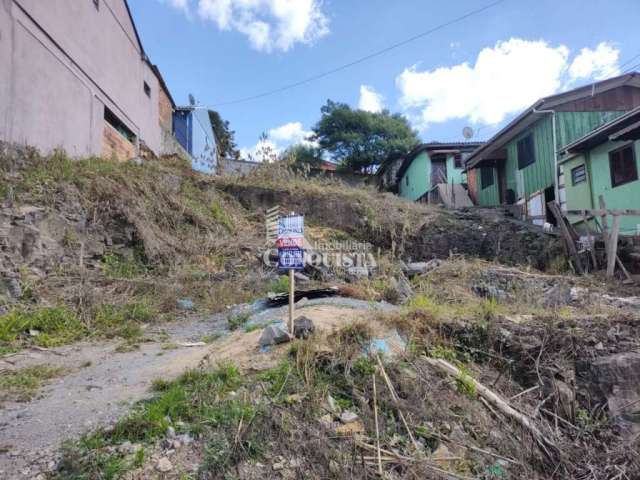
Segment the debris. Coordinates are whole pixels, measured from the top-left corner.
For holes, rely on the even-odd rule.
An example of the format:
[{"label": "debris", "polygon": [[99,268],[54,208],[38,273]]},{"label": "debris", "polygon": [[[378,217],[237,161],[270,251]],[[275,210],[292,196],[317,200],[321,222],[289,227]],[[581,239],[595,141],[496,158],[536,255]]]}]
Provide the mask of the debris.
[{"label": "debris", "polygon": [[555,285],[543,292],[543,297],[542,304],[546,307],[557,307],[567,305],[572,301],[571,293],[570,289],[566,286],[562,285]]},{"label": "debris", "polygon": [[360,417],[355,413],[347,410],[342,413],[341,414],[339,418],[342,423],[345,424],[351,423],[357,421]]},{"label": "debris", "polygon": [[173,466],[171,462],[168,458],[164,457],[163,457],[159,459],[157,463],[156,468],[159,472],[165,473],[170,472],[173,468]]},{"label": "debris", "polygon": [[412,262],[407,264],[401,263],[404,273],[410,278],[411,278],[417,275],[422,275],[427,273],[437,268],[446,262],[439,259],[434,259],[427,262]]},{"label": "debris", "polygon": [[287,463],[285,459],[283,457],[279,456],[278,458],[277,456],[277,460],[272,466],[273,471],[279,471],[283,470],[287,467]]},{"label": "debris", "polygon": [[[339,290],[335,287],[328,288],[307,290],[295,290],[295,303],[305,297],[309,299],[332,297],[339,294]],[[289,301],[289,293],[283,293],[281,294],[271,294],[267,300],[267,307],[272,308],[287,305]]]},{"label": "debris", "polygon": [[365,431],[364,423],[359,419],[345,424],[337,425],[335,429],[335,432],[340,435],[353,435],[366,432]]},{"label": "debris", "polygon": [[[387,300],[393,303],[405,303],[413,297],[414,293],[410,283],[403,275],[400,275],[397,280],[395,277],[391,277],[385,295]],[[391,296],[394,298],[387,298]]]},{"label": "debris", "polygon": [[208,345],[204,342],[179,342],[178,345],[184,347],[200,347]]},{"label": "debris", "polygon": [[310,282],[310,278],[302,273],[300,272],[295,272],[294,275],[295,280],[298,281],[302,283],[306,283]]},{"label": "debris", "polygon": [[386,357],[390,357],[402,352],[406,349],[406,343],[399,334],[397,330],[394,330],[388,337],[373,339],[365,350],[365,354],[373,353],[374,354],[378,353]]},{"label": "debris", "polygon": [[291,338],[286,325],[284,322],[279,322],[279,323],[267,326],[263,331],[259,341],[261,347],[289,342]]},{"label": "debris", "polygon": [[293,336],[297,338],[301,338],[306,339],[310,337],[316,330],[315,326],[310,318],[303,316],[295,319],[293,323]]},{"label": "debris", "polygon": [[195,305],[192,299],[188,298],[182,298],[184,299],[180,299],[176,300],[177,306],[181,309],[187,311],[191,311],[195,309]]}]

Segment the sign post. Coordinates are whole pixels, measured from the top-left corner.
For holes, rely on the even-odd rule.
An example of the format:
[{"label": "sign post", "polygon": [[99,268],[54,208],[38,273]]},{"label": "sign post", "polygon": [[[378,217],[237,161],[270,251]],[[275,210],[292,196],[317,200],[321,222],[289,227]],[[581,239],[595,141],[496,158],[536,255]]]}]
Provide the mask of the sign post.
[{"label": "sign post", "polygon": [[294,323],[295,283],[294,271],[304,269],[304,216],[291,213],[290,215],[278,218],[278,237],[277,241],[278,255],[278,268],[281,270],[288,270],[289,284],[289,325],[290,333],[293,334]]}]

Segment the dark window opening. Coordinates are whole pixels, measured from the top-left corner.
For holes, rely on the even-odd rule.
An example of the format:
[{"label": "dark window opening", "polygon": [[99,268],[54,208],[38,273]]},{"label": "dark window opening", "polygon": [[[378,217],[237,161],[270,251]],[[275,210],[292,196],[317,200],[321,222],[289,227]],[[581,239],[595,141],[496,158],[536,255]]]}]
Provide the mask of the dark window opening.
[{"label": "dark window opening", "polygon": [[610,170],[612,187],[616,187],[631,182],[638,180],[638,175],[637,168],[634,145],[630,144],[626,146],[609,153]]},{"label": "dark window opening", "polygon": [[586,168],[584,164],[579,166],[572,169],[571,172],[572,185],[574,186],[578,184],[586,181]]},{"label": "dark window opening", "polygon": [[517,142],[518,168],[521,170],[535,162],[535,153],[533,140],[533,136],[534,135],[530,134],[525,137]]},{"label": "dark window opening", "polygon": [[99,9],[99,0],[93,0],[94,5],[96,9]]},{"label": "dark window opening", "polygon": [[405,181],[407,187],[409,184],[409,179],[408,174],[406,177],[405,175]]},{"label": "dark window opening", "polygon": [[491,167],[483,167],[479,170],[481,170],[481,185],[482,189],[485,189],[494,184],[494,177],[493,168]]},{"label": "dark window opening", "polygon": [[462,169],[463,167],[463,158],[461,153],[456,153],[454,156],[454,168]]},{"label": "dark window opening", "polygon": [[109,109],[105,106],[104,113],[104,117],[105,121],[121,134],[125,138],[131,143],[135,143],[136,136],[116,115]]},{"label": "dark window opening", "polygon": [[147,82],[144,82],[143,85],[144,93],[149,97],[151,97],[151,89]]}]

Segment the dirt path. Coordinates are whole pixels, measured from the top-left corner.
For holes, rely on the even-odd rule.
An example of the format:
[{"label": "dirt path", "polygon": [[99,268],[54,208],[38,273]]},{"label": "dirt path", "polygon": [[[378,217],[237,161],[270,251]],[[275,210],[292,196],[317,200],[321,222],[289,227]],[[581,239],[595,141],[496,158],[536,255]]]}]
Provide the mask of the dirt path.
[{"label": "dirt path", "polygon": [[[108,425],[126,413],[134,403],[148,396],[152,381],[159,378],[168,379],[175,377],[186,369],[196,367],[209,350],[209,346],[191,347],[176,346],[181,342],[198,342],[202,337],[226,328],[226,321],[223,316],[215,316],[208,319],[191,320],[149,329],[147,335],[166,334],[161,341],[142,343],[139,349],[129,352],[117,353],[118,342],[95,344],[78,344],[46,351],[29,350],[0,361],[0,368],[21,368],[35,365],[46,364],[70,369],[70,373],[45,386],[37,398],[27,403],[7,403],[0,408],[0,478],[37,478],[37,474],[53,461],[56,450],[63,440],[77,437],[86,431],[101,425]],[[167,349],[168,344],[178,348]]]},{"label": "dirt path", "polygon": [[[6,403],[0,406],[0,479],[33,479],[54,466],[57,451],[64,440],[76,438],[87,431],[111,424],[127,413],[134,404],[150,395],[150,387],[154,379],[172,379],[187,369],[197,367],[205,357],[210,364],[231,358],[240,363],[260,362],[263,367],[279,355],[278,348],[261,356],[258,352],[259,330],[248,333],[240,330],[209,345],[192,347],[179,346],[180,343],[199,342],[205,335],[227,332],[226,316],[221,314],[204,319],[193,319],[151,328],[145,334],[151,338],[162,336],[162,341],[141,342],[139,349],[121,353],[115,351],[120,342],[92,344],[85,343],[43,351],[28,350],[0,360],[0,369],[15,369],[44,364],[69,368],[69,373],[43,387],[36,399],[25,403]],[[311,317],[321,329],[327,329],[356,318],[369,319],[368,311],[394,308],[387,304],[380,304],[344,298],[332,298],[307,301],[297,312]],[[286,317],[287,307],[265,310],[258,308],[249,320],[249,324],[266,324]],[[176,347],[167,350],[168,344]]]}]

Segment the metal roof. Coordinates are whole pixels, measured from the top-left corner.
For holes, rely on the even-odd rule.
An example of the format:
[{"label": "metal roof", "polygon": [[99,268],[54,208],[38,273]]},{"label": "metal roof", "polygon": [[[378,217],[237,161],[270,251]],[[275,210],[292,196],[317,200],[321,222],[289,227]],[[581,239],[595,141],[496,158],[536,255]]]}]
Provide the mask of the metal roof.
[{"label": "metal roof", "polygon": [[623,75],[577,88],[561,93],[541,98],[515,118],[472,154],[467,161],[467,168],[472,168],[484,160],[490,159],[493,152],[502,147],[526,128],[537,121],[543,113],[536,110],[548,110],[565,103],[591,96],[596,93],[601,93],[622,86],[630,84],[640,87],[640,73],[632,72]]}]

